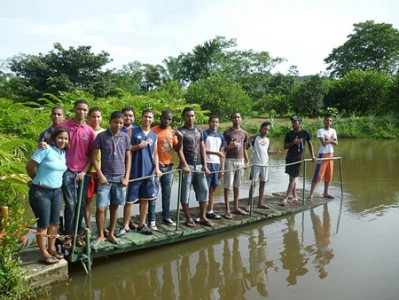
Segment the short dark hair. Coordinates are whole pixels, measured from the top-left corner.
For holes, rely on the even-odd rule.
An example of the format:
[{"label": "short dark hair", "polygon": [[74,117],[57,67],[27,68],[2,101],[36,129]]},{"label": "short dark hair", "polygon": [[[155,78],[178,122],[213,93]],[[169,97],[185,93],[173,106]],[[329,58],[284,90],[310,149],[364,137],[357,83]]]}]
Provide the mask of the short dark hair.
[{"label": "short dark hair", "polygon": [[80,104],[84,104],[88,106],[89,106],[88,102],[87,101],[83,99],[81,99],[77,100],[74,104],[74,108],[75,107]]},{"label": "short dark hair", "polygon": [[53,107],[51,111],[51,114],[53,114],[55,110],[61,110],[65,116],[65,112],[64,108],[58,105],[54,107]]},{"label": "short dark hair", "polygon": [[102,112],[100,108],[98,107],[93,107],[89,109],[88,115],[89,115],[90,117],[91,113],[96,112],[100,112],[102,115]]},{"label": "short dark hair", "polygon": [[173,116],[173,112],[170,110],[163,110],[161,114],[161,116],[163,116],[167,114],[169,114]]},{"label": "short dark hair", "polygon": [[270,122],[263,122],[261,125],[260,129],[261,127],[261,129],[267,126],[270,126],[270,129],[272,127]]},{"label": "short dark hair", "polygon": [[185,107],[182,112],[182,116],[184,116],[186,112],[194,111],[195,110],[191,107]]},{"label": "short dark hair", "polygon": [[230,119],[234,118],[233,117],[233,115],[237,114],[241,116],[241,114],[239,112],[235,111],[236,112],[232,112],[230,115]]},{"label": "short dark hair", "polygon": [[133,108],[129,106],[124,107],[122,110],[121,109],[122,113],[125,113],[127,111],[132,111],[135,116],[135,112]]},{"label": "short dark hair", "polygon": [[213,115],[209,117],[208,122],[209,123],[214,119],[219,119],[219,117],[214,115]]},{"label": "short dark hair", "polygon": [[142,113],[142,116],[144,116],[144,114],[148,112],[152,113],[153,116],[155,116],[154,111],[152,109],[148,108],[149,109],[145,109]]},{"label": "short dark hair", "polygon": [[[61,133],[67,132],[68,136],[69,139],[69,130],[67,128],[63,127],[56,127],[52,133],[49,140],[49,143],[51,146],[55,146],[56,145],[55,140],[57,136]],[[69,149],[69,142],[64,149],[65,151]]]},{"label": "short dark hair", "polygon": [[110,120],[117,119],[121,118],[122,119],[124,118],[124,114],[120,111],[116,111],[112,112],[110,116]]}]

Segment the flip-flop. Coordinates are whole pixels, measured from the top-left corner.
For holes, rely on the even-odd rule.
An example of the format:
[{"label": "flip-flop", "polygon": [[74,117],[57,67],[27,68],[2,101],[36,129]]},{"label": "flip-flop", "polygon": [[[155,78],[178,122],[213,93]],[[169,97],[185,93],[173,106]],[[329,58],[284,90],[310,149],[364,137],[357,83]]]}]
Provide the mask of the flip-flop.
[{"label": "flip-flop", "polygon": [[271,207],[265,204],[260,204],[262,205],[257,205],[257,208],[266,209],[271,209]]},{"label": "flip-flop", "polygon": [[82,240],[78,238],[76,241],[76,246],[82,248],[84,248],[86,245],[86,243]]},{"label": "flip-flop", "polygon": [[333,199],[335,198],[331,195],[325,195],[322,197],[329,199]]},{"label": "flip-flop", "polygon": [[233,218],[230,212],[226,212],[223,216],[225,219],[232,220]]},{"label": "flip-flop", "polygon": [[244,216],[249,214],[243,210],[239,209],[240,210],[233,211],[233,213],[239,215],[243,215]]},{"label": "flip-flop", "polygon": [[192,228],[196,226],[194,221],[191,219],[188,221],[187,220],[185,224],[187,227],[191,227]]},{"label": "flip-flop", "polygon": [[46,257],[39,260],[39,262],[43,264],[50,265],[58,263],[59,261],[56,257],[52,256],[48,256],[50,257]]},{"label": "flip-flop", "polygon": [[107,239],[107,241],[114,245],[119,245],[120,242],[118,240],[114,239]]},{"label": "flip-flop", "polygon": [[65,241],[62,246],[62,249],[66,250],[70,250],[72,246],[72,241]]},{"label": "flip-flop", "polygon": [[64,254],[59,252],[50,253],[50,252],[48,253],[57,259],[60,260],[64,258]]},{"label": "flip-flop", "polygon": [[201,225],[209,227],[213,227],[214,225],[214,223],[209,221],[210,220],[204,220],[197,222]]}]

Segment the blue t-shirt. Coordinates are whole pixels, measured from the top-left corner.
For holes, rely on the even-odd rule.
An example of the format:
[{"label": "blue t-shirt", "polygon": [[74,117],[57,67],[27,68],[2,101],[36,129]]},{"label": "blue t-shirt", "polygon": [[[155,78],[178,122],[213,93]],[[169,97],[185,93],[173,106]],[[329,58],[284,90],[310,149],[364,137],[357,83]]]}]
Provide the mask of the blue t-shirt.
[{"label": "blue t-shirt", "polygon": [[157,136],[151,129],[147,134],[139,127],[133,127],[132,130],[131,145],[137,145],[149,138],[152,140],[146,147],[132,152],[132,164],[130,176],[131,179],[136,178],[153,175],[155,167],[153,157],[155,145],[157,141]]},{"label": "blue t-shirt", "polygon": [[67,170],[66,161],[65,150],[60,151],[57,147],[53,146],[46,149],[37,149],[32,156],[31,159],[38,163],[36,170],[36,174],[31,183],[38,185],[50,188],[58,188],[62,186],[62,180],[64,172]]}]

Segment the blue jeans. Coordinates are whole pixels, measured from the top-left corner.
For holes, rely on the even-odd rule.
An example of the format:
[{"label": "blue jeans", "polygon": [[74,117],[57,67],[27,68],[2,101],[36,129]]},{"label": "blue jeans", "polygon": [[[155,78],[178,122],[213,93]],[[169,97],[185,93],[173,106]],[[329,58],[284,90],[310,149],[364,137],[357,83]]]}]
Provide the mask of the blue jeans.
[{"label": "blue jeans", "polygon": [[37,224],[38,228],[47,228],[51,225],[59,225],[59,220],[61,208],[62,197],[61,188],[52,189],[41,187],[37,185],[32,184],[29,191],[29,201],[34,214],[37,219]]},{"label": "blue jeans", "polygon": [[[170,219],[170,201],[173,182],[174,173],[169,171],[173,170],[173,165],[167,165],[164,167],[159,166],[162,173],[171,172],[166,174],[165,174],[160,177],[155,179],[155,186],[157,195],[159,195],[160,190],[162,190],[162,215],[163,221]],[[150,201],[149,206],[149,221],[155,221],[155,209],[156,201]]]},{"label": "blue jeans", "polygon": [[81,207],[79,216],[76,218],[77,205],[81,187],[81,182],[76,182],[76,175],[80,172],[72,172],[68,170],[63,174],[63,181],[62,188],[65,205],[64,212],[64,218],[65,226],[64,224],[65,234],[74,234],[74,226],[77,218],[78,218],[78,230],[77,234],[83,234],[82,222],[84,214],[84,208],[86,200],[87,192],[90,178],[87,176],[84,177],[84,181],[82,199]]},{"label": "blue jeans", "polygon": [[182,180],[181,201],[180,199],[181,204],[185,204],[189,203],[191,187],[192,185],[196,195],[196,200],[199,202],[206,202],[208,199],[208,187],[205,175],[204,173],[201,173],[202,169],[202,165],[192,165],[188,164],[189,170],[190,168],[190,173],[188,174],[183,173]]}]

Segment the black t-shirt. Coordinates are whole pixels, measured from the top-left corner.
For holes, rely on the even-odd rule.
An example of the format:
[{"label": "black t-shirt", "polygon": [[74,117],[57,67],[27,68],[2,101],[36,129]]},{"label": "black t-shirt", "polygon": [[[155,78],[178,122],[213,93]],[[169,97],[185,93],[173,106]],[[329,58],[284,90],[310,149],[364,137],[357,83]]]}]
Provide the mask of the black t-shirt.
[{"label": "black t-shirt", "polygon": [[295,158],[302,159],[304,156],[306,143],[311,140],[311,136],[310,135],[307,131],[302,129],[302,130],[298,132],[292,131],[288,132],[285,137],[284,142],[284,144],[287,144],[293,142],[296,138],[301,139],[302,137],[302,143],[300,143],[296,145],[291,146],[288,150],[286,158],[289,159]]}]

